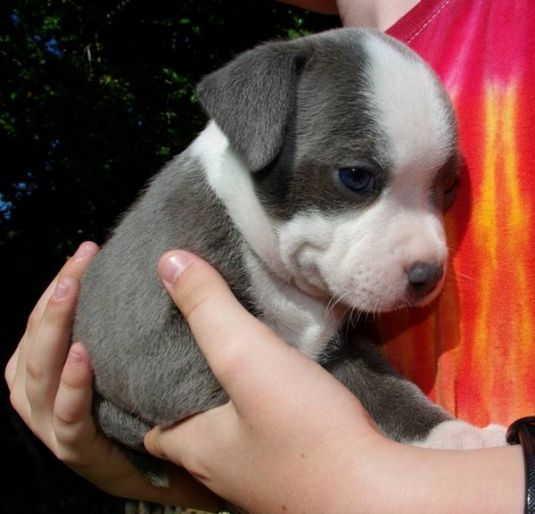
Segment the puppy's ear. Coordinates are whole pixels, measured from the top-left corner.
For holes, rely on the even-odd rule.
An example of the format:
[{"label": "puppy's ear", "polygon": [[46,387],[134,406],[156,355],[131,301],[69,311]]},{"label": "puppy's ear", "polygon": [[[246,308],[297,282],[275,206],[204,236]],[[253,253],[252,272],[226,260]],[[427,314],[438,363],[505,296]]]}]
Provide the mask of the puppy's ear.
[{"label": "puppy's ear", "polygon": [[251,171],[260,170],[272,161],[281,149],[288,120],[294,107],[298,76],[311,52],[309,45],[303,39],[284,43],[268,43],[240,55],[234,60],[222,68],[205,77],[197,87],[197,94],[201,104],[207,113],[217,124],[229,139],[231,144]]}]

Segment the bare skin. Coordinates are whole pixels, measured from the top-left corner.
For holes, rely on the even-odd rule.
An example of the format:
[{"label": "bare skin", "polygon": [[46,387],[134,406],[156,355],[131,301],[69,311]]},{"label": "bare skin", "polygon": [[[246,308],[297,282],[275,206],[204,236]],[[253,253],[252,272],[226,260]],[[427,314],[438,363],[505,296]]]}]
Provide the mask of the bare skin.
[{"label": "bare skin", "polygon": [[338,14],[340,17],[344,26],[353,26],[370,27],[385,31],[419,2],[416,0],[281,0],[279,1],[315,12],[326,14]]},{"label": "bare skin", "polygon": [[74,256],[69,259],[37,303],[28,320],[26,330],[5,369],[5,378],[9,388],[12,405],[36,436],[61,460],[79,474],[110,494],[118,496],[181,505],[189,505],[208,510],[215,509],[218,499],[182,469],[174,468],[172,475],[173,486],[168,489],[155,488],[146,482],[115,445],[97,430],[91,416],[92,386],[92,371],[88,355],[82,344],[76,343],[70,347],[70,330],[82,273],[98,251],[98,247],[93,243],[83,243]]},{"label": "bare skin", "polygon": [[414,448],[389,441],[380,434],[357,399],[319,365],[288,345],[244,309],[233,296],[221,276],[201,259],[185,252],[173,251],[162,257],[158,269],[166,288],[185,317],[212,370],[232,400],[228,404],[191,418],[171,429],[156,428],[146,436],[145,445],[151,453],[186,467],[208,488],[252,512],[343,512],[435,514],[522,512],[523,476],[521,449],[514,447],[469,451],[445,451]]},{"label": "bare skin", "polygon": [[289,4],[315,12],[323,14],[338,14],[338,8],[336,0],[279,0],[280,2]]},{"label": "bare skin", "polygon": [[376,28],[382,31],[386,30],[418,3],[418,0],[361,0],[357,1],[353,0],[338,0],[337,4],[340,16],[344,26],[363,26]]},{"label": "bare skin", "polygon": [[[242,308],[218,273],[205,262],[186,252],[170,252],[160,260],[159,272],[165,286],[186,317],[203,353],[232,400],[226,405],[191,418],[171,429],[154,428],[146,437],[147,450],[190,471],[174,474],[171,489],[156,489],[145,483],[116,447],[97,432],[91,417],[91,369],[85,348],[77,342],[69,351],[69,334],[80,276],[97,248],[88,243],[82,253],[70,259],[34,309],[27,330],[5,371],[13,406],[36,435],[66,464],[102,489],[114,495],[213,509],[217,500],[201,484],[253,512],[351,512],[382,513],[521,513],[523,499],[523,468],[521,450],[515,447],[470,451],[437,451],[408,447],[386,440],[377,430],[357,399],[320,366],[292,348]],[[183,273],[178,275],[176,265],[186,256]]]}]

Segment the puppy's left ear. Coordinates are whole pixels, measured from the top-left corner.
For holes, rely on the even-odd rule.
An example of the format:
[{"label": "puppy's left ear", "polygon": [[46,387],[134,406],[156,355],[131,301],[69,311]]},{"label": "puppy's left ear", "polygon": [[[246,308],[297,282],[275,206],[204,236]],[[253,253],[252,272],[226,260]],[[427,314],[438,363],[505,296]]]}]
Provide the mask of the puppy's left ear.
[{"label": "puppy's left ear", "polygon": [[268,43],[239,55],[235,60],[204,78],[197,87],[197,94],[202,106],[229,139],[231,144],[251,171],[258,171],[271,162],[281,149],[288,120],[294,108],[297,82],[300,72],[312,50],[305,40],[301,40],[279,43]]}]

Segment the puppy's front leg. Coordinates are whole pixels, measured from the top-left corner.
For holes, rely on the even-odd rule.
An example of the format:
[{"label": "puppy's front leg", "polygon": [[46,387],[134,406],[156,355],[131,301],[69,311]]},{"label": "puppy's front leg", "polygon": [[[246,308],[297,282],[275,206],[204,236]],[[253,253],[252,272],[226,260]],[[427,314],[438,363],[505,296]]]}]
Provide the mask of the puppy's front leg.
[{"label": "puppy's front leg", "polygon": [[329,371],[358,397],[385,435],[394,440],[420,446],[436,448],[475,448],[501,446],[505,445],[505,428],[494,425],[481,429],[453,418],[427,398],[417,386],[397,374],[381,356],[371,338],[353,333],[324,366]]}]

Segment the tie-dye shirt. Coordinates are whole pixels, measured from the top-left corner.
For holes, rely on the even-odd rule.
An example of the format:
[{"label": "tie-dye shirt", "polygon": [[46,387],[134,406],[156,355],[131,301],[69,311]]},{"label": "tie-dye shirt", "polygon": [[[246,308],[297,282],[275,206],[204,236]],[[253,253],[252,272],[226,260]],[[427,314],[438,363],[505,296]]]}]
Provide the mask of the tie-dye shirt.
[{"label": "tie-dye shirt", "polygon": [[387,32],[408,44],[435,69],[453,99],[458,115],[465,166],[456,201],[445,218],[452,256],[444,291],[439,301],[428,308],[388,315],[381,327],[388,357],[402,373],[412,379],[435,401],[460,418],[482,425],[492,422],[507,424],[519,416],[535,414],[535,184],[535,2],[531,0],[423,0]]}]

